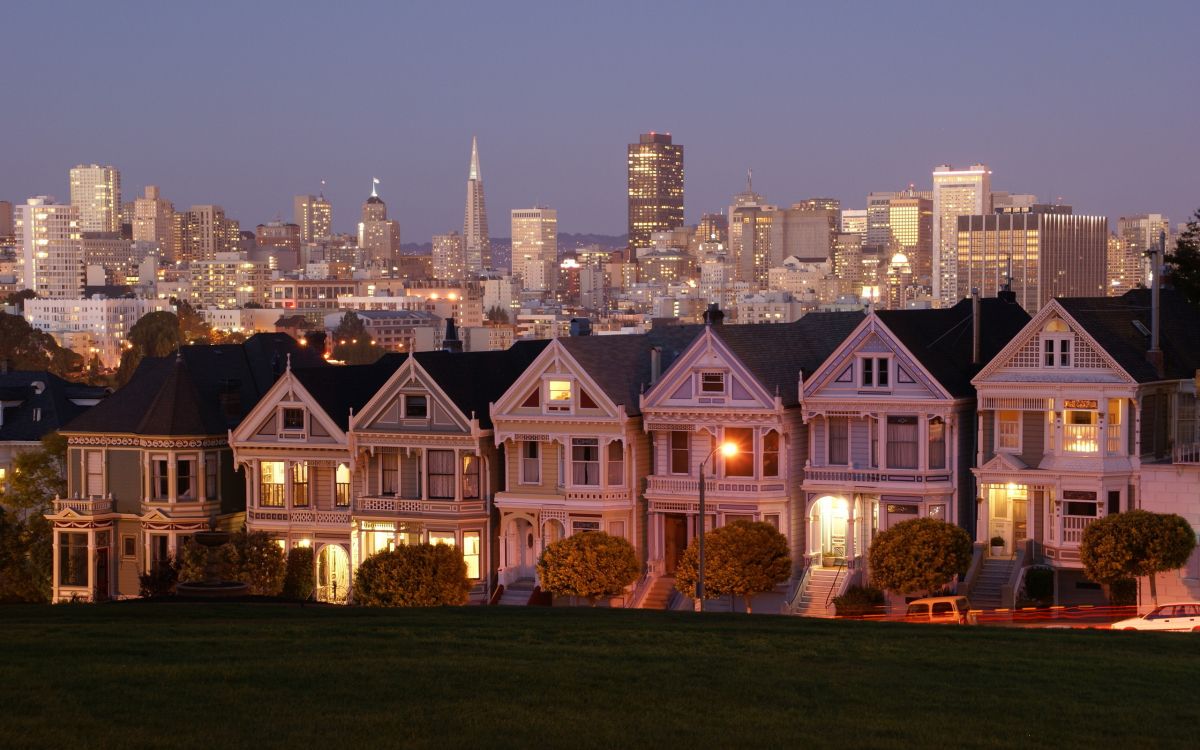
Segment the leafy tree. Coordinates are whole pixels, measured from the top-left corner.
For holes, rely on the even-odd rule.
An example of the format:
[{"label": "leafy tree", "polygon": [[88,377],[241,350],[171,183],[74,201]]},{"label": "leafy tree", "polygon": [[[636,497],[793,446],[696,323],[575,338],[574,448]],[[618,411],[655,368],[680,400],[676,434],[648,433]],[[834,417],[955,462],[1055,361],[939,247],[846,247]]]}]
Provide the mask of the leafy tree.
[{"label": "leafy tree", "polygon": [[881,588],[904,594],[935,591],[967,572],[971,563],[973,548],[971,538],[965,530],[955,525],[931,518],[919,518],[902,522],[877,535],[869,550],[870,571],[872,582]]},{"label": "leafy tree", "polygon": [[24,289],[8,294],[5,299],[5,304],[9,306],[14,306],[23,311],[25,300],[38,298],[36,292],[30,289]]},{"label": "leafy tree", "polygon": [[[770,524],[763,522],[736,521],[706,534],[705,579],[704,598],[711,599],[726,595],[743,597],[747,612],[752,612],[752,600],[755,595],[772,590],[775,586],[786,581],[790,575],[791,563],[786,538]],[[686,595],[694,598],[696,594],[698,563],[698,548],[694,541],[684,552],[676,571],[676,588]]]},{"label": "leafy tree", "polygon": [[334,332],[333,358],[344,362],[349,365],[370,364],[379,359],[385,351],[374,342],[362,321],[353,311],[347,311]]},{"label": "leafy tree", "polygon": [[139,574],[139,596],[147,598],[165,597],[174,593],[175,586],[179,579],[180,565],[177,559],[169,557],[167,559],[159,561],[152,565],[149,571]]},{"label": "leafy tree", "polygon": [[0,312],[0,358],[7,360],[9,367],[15,370],[48,371],[61,376],[65,376],[80,369],[83,364],[83,357],[70,350],[62,348],[50,334],[32,327],[22,316]]},{"label": "leafy tree", "polygon": [[277,542],[266,532],[258,531],[250,532],[244,528],[233,534],[229,544],[230,550],[228,554],[230,571],[228,575],[229,579],[247,584],[252,595],[277,596],[282,590],[286,568],[286,562],[284,552]]},{"label": "leafy tree", "polygon": [[498,305],[495,305],[488,309],[486,314],[486,318],[489,322],[509,324],[509,317],[508,312]]},{"label": "leafy tree", "polygon": [[185,300],[172,297],[171,302],[175,307],[181,338],[184,343],[205,343],[209,342],[213,334],[211,327],[200,312],[196,310]]},{"label": "leafy tree", "polygon": [[67,493],[66,464],[67,440],[56,431],[42,436],[40,448],[18,453],[13,460],[11,476],[5,489],[0,495],[0,504],[15,509],[20,509],[34,515],[49,511],[52,498],[56,496],[65,497]]},{"label": "leafy tree", "polygon": [[402,546],[373,555],[363,562],[355,573],[353,595],[355,604],[372,607],[412,607],[457,606],[465,604],[471,587],[467,574],[466,564],[458,550],[445,544],[419,544]]},{"label": "leafy tree", "polygon": [[126,385],[144,357],[163,357],[178,349],[183,340],[178,317],[173,313],[166,311],[156,311],[147,314],[138,319],[126,334],[131,346],[122,355],[116,378],[118,385]]},{"label": "leafy tree", "polygon": [[640,572],[640,566],[635,549],[626,539],[601,532],[576,533],[547,546],[537,564],[538,575],[542,589],[556,596],[585,597],[593,607],[598,598],[617,596],[636,580]]},{"label": "leafy tree", "polygon": [[30,514],[23,520],[15,513],[9,513],[0,507],[0,603],[20,602],[39,603],[49,603],[51,591],[52,530],[49,522],[39,514]]},{"label": "leafy tree", "polygon": [[1080,557],[1085,573],[1091,580],[1109,586],[1121,579],[1148,577],[1153,604],[1157,605],[1156,574],[1184,567],[1196,546],[1196,534],[1187,520],[1176,514],[1158,514],[1143,510],[1133,510],[1124,513],[1112,514],[1091,524],[1084,532],[1080,546]]},{"label": "leafy tree", "polygon": [[1198,209],[1188,223],[1184,232],[1178,237],[1174,251],[1166,254],[1167,271],[1165,275],[1166,281],[1186,299],[1193,304],[1200,304],[1200,209]]},{"label": "leafy tree", "polygon": [[305,601],[312,598],[316,588],[314,555],[312,547],[295,547],[288,552],[286,564],[286,570],[282,592],[283,597],[291,599]]}]

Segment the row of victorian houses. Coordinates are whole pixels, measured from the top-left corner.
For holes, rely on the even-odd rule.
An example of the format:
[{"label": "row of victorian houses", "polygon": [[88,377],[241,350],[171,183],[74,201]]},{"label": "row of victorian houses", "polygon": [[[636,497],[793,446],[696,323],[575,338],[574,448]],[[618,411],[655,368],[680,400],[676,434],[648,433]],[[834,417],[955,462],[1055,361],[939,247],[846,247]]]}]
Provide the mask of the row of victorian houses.
[{"label": "row of victorian houses", "polygon": [[[1008,293],[939,310],[817,313],[780,325],[723,325],[715,309],[704,326],[662,325],[645,334],[524,341],[498,353],[449,351],[387,356],[367,366],[330,366],[284,334],[257,335],[242,346],[183,347],[176,356],[145,360],[129,384],[64,428],[69,443],[69,497],[54,502],[54,598],[92,600],[136,596],[138,574],[177,552],[192,534],[213,522],[269,532],[282,545],[314,548],[319,599],[342,602],[352,595],[353,570],[368,556],[396,545],[440,541],[461,550],[481,603],[504,587],[504,601],[524,601],[536,584],[536,562],[544,546],[565,536],[600,530],[629,539],[644,561],[644,576],[617,604],[636,606],[688,605],[670,592],[679,557],[698,531],[743,519],[770,522],[789,539],[795,571],[776,596],[785,611],[824,615],[835,594],[870,577],[865,557],[874,535],[903,520],[930,516],[963,526],[977,539],[975,562],[963,585],[984,605],[1010,604],[1024,568],[1036,563],[1055,567],[1058,601],[1070,603],[1099,595],[1082,575],[1078,550],[1083,528],[1100,517],[1134,508],[1179,512],[1200,528],[1200,445],[1196,416],[1197,373],[1200,368],[1200,313],[1165,291],[1157,331],[1147,290],[1120,297],[1052,300],[1032,320]],[[1200,558],[1159,581],[1181,596],[1200,594]],[[707,516],[698,516],[699,481],[706,482]],[[713,448],[734,441],[740,450],[728,458]]]}]

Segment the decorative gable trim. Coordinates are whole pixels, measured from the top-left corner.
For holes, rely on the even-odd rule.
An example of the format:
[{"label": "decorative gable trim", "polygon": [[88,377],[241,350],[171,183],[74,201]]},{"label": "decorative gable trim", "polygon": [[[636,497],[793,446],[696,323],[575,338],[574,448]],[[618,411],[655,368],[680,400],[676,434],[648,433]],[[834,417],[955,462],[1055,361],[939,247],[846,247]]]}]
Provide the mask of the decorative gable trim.
[{"label": "decorative gable trim", "polygon": [[[548,412],[543,409],[538,418],[556,420],[581,418],[574,412],[579,408],[598,408],[603,414],[587,415],[587,419],[624,419],[624,411],[621,405],[615,403],[586,370],[559,341],[553,340],[533,361],[508,389],[491,406],[493,423],[504,418],[528,418],[533,415],[513,414],[515,409],[541,407],[546,398],[540,393],[550,375],[569,377],[574,380],[576,409],[571,412]],[[585,394],[592,405],[583,403]],[[497,432],[497,442],[502,440]]]},{"label": "decorative gable trim", "polygon": [[[410,356],[395,371],[357,414],[352,415],[349,429],[351,433],[360,432],[381,421],[385,416],[393,415],[395,424],[388,430],[399,433],[405,432],[404,420],[400,418],[399,396],[404,390],[421,390],[429,394],[426,409],[432,420],[440,408],[464,434],[472,433],[471,418],[463,413],[431,376],[424,370],[416,359]],[[413,432],[428,433],[427,427]]]},{"label": "decorative gable trim", "polygon": [[[919,360],[887,327],[872,311],[810,377],[802,382],[800,396],[802,401],[817,397],[820,390],[832,382],[841,383],[855,383],[855,369],[858,353],[877,354],[892,354],[897,370],[896,383],[919,384],[939,399],[950,400],[954,398],[944,386],[926,370]],[[881,393],[877,398],[885,399],[891,396]]]},{"label": "decorative gable trim", "polygon": [[346,435],[326,412],[319,402],[308,392],[289,368],[275,383],[235,428],[230,432],[230,442],[234,445],[256,442],[256,438],[273,438],[280,442],[288,442],[279,438],[277,422],[280,405],[286,404],[291,408],[302,407],[307,413],[308,434],[314,434],[313,428],[319,424],[322,431],[315,433],[331,436],[339,443],[346,443]]},{"label": "decorative gable trim", "polygon": [[[706,328],[679,356],[657,382],[641,396],[642,410],[658,408],[667,409],[687,408],[666,402],[676,399],[688,399],[696,401],[692,406],[707,409],[744,409],[749,408],[776,409],[776,396],[768,392],[738,358],[710,328]],[[715,403],[691,386],[691,382],[697,371],[712,370],[713,365],[704,359],[716,359],[728,372],[726,390],[720,403]]]}]

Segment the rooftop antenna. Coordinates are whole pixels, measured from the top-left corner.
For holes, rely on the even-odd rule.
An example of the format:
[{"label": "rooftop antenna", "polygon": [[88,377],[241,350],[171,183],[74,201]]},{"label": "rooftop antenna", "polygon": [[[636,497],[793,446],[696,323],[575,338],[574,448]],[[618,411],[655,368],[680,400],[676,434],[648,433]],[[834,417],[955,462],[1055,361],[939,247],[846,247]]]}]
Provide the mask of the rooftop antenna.
[{"label": "rooftop antenna", "polygon": [[753,193],[752,184],[752,168],[748,168],[747,173],[747,193]]},{"label": "rooftop antenna", "polygon": [[321,181],[320,179],[321,188],[319,194],[322,199],[323,197],[323,191],[326,184],[326,180],[322,179]]},{"label": "rooftop antenna", "polygon": [[377,192],[377,187],[380,182],[379,178],[372,178],[372,184],[371,197],[378,197]]}]

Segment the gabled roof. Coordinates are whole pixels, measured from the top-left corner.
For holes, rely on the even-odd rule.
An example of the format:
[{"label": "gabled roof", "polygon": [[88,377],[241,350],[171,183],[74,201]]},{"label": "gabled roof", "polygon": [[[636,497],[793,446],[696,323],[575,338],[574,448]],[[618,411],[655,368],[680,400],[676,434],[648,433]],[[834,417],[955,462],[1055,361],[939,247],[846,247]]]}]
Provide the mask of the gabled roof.
[{"label": "gabled roof", "polygon": [[550,340],[529,340],[516,342],[508,350],[471,352],[449,352],[441,351],[421,352],[411,355],[454,403],[466,418],[478,418],[481,428],[490,429],[492,425],[489,405],[499,399],[544,349],[550,344]]},{"label": "gabled roof", "polygon": [[292,373],[308,393],[319,403],[323,410],[344,433],[348,428],[350,411],[358,412],[369,401],[406,359],[407,355],[393,353],[385,355],[371,365],[359,365],[293,368]]},{"label": "gabled roof", "polygon": [[35,442],[48,433],[58,429],[91,407],[76,402],[103,399],[108,393],[108,389],[69,382],[51,373],[43,371],[10,371],[0,373],[0,401],[21,402],[14,406],[4,407],[3,417],[0,421],[0,441]]},{"label": "gabled roof", "polygon": [[1016,302],[998,298],[980,299],[980,364],[973,364],[973,340],[972,299],[963,299],[952,307],[943,309],[897,310],[880,310],[876,315],[932,376],[954,397],[969,397],[975,394],[970,380],[1014,338],[1030,320],[1030,316]]},{"label": "gabled roof", "polygon": [[174,355],[144,359],[128,383],[103,402],[67,424],[64,431],[105,434],[174,435],[222,435],[241,420],[266,392],[291,361],[292,366],[327,366],[317,353],[306,349],[285,333],[256,334],[243,344],[182,346]]},{"label": "gabled roof", "polygon": [[1160,289],[1160,347],[1163,353],[1164,376],[1160,377],[1145,356],[1150,346],[1150,336],[1134,325],[1135,321],[1148,333],[1152,328],[1151,291],[1147,289],[1133,289],[1120,297],[1060,298],[1056,302],[1137,382],[1151,382],[1163,379],[1192,379],[1200,366],[1200,308],[1190,304],[1172,289]]}]

